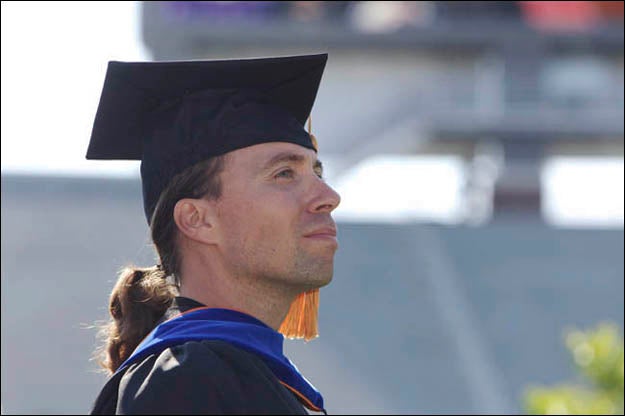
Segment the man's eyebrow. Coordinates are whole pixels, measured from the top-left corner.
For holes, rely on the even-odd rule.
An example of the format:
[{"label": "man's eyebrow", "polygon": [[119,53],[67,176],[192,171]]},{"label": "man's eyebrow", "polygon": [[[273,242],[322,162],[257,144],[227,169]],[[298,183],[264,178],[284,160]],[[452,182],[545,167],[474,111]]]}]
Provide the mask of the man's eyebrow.
[{"label": "man's eyebrow", "polygon": [[[290,152],[283,152],[278,154],[273,157],[264,165],[262,169],[263,171],[267,170],[280,163],[286,162],[303,163],[306,161],[306,157],[302,155]],[[314,170],[322,174],[323,168],[322,163],[317,159],[314,164]]]}]

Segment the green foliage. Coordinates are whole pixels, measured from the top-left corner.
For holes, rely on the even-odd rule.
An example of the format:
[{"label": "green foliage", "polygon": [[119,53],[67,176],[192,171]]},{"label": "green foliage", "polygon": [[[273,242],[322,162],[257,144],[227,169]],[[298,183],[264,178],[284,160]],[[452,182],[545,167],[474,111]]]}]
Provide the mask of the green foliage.
[{"label": "green foliage", "polygon": [[585,385],[576,385],[565,383],[552,387],[543,387],[533,386],[526,389],[523,400],[525,409],[528,414],[623,414],[624,358],[624,344],[623,337],[616,325],[608,323],[601,323],[596,328],[585,331],[575,329],[568,331],[565,335],[565,344],[570,353],[575,366],[584,380]]}]

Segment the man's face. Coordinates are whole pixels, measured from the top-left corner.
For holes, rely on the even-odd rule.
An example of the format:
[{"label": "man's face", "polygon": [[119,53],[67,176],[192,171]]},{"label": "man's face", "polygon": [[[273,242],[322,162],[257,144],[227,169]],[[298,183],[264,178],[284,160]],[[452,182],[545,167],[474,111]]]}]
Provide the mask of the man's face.
[{"label": "man's face", "polygon": [[243,148],[229,153],[221,176],[222,186],[222,197],[217,201],[220,242],[220,247],[226,266],[232,270],[236,276],[268,279],[306,290],[327,285],[332,279],[334,255],[338,247],[335,225],[330,213],[339,205],[340,196],[321,179],[321,166],[314,151],[291,143],[271,142]]}]

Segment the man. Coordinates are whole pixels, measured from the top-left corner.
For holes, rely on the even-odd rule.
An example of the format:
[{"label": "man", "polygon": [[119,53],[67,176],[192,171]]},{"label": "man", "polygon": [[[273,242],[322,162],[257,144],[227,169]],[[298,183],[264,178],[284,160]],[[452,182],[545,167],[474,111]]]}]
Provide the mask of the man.
[{"label": "man", "polygon": [[336,228],[330,215],[341,199],[324,181],[315,138],[303,128],[315,99],[328,54],[243,60],[146,63],[110,62],[87,154],[88,159],[140,159],[145,212],[160,262],[153,268],[127,268],[122,271],[109,299],[111,322],[102,330],[106,338],[102,364],[112,375],[97,399],[91,413],[150,413],[307,414],[306,409],[325,412],[322,396],[282,353],[283,336],[309,339],[317,336],[318,289],[332,280],[334,255],[337,249]]}]

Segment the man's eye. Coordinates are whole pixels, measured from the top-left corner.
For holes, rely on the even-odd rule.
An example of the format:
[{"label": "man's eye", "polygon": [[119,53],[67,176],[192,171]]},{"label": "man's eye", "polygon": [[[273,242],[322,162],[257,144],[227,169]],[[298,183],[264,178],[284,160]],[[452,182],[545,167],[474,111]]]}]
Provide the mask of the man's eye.
[{"label": "man's eye", "polygon": [[292,178],[294,175],[294,171],[291,169],[286,169],[279,172],[274,176],[277,178]]}]

